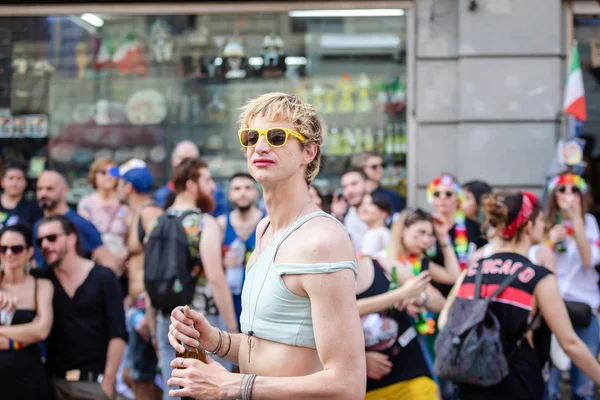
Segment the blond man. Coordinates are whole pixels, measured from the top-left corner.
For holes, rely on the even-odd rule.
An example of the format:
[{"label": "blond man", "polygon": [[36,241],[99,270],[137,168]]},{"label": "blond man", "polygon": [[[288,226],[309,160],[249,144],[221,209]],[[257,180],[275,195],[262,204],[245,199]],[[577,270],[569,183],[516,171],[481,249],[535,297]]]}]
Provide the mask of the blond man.
[{"label": "blond man", "polygon": [[325,136],[325,126],[311,105],[304,103],[298,96],[281,93],[269,93],[252,100],[242,111],[239,137],[247,159],[250,173],[262,187],[268,215],[257,227],[257,246],[248,263],[242,298],[241,334],[229,334],[210,326],[202,315],[186,307],[172,310],[169,338],[172,346],[178,351],[183,351],[182,342],[192,346],[198,346],[197,338],[205,348],[239,365],[242,374],[232,374],[210,359],[207,365],[195,360],[177,358],[173,361],[174,371],[168,385],[182,388],[170,392],[175,397],[234,399],[363,399],[365,394],[365,368],[364,339],[357,309],[355,293],[356,263],[352,244],[343,226],[334,218],[324,213],[310,200],[309,187],[320,169],[320,149]]}]

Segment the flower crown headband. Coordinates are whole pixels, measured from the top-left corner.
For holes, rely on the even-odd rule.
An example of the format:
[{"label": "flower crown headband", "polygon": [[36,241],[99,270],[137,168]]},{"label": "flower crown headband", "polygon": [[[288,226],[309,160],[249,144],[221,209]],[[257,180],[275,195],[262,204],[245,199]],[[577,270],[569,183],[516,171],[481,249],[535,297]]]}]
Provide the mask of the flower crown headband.
[{"label": "flower crown headband", "polygon": [[567,173],[565,174],[559,175],[553,178],[549,183],[547,189],[549,193],[553,191],[560,185],[571,184],[577,187],[582,194],[586,194],[588,186],[584,179],[578,175],[571,173]]},{"label": "flower crown headband", "polygon": [[462,188],[454,179],[451,175],[445,174],[435,178],[428,186],[427,189],[427,200],[429,204],[433,203],[435,189],[440,185],[444,185],[452,188],[456,194],[460,204],[464,199],[464,194]]}]

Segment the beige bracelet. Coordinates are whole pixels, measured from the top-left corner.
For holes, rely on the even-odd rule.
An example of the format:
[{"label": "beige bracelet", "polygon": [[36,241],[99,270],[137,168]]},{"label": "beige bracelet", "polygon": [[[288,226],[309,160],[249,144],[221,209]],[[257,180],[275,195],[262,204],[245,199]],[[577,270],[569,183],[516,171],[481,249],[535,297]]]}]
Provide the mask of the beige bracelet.
[{"label": "beige bracelet", "polygon": [[222,358],[223,358],[227,356],[229,353],[231,349],[232,344],[231,337],[230,333],[226,331],[225,332],[226,336],[227,335],[229,342],[228,341],[228,346],[226,352],[222,355],[217,357]]},{"label": "beige bracelet", "polygon": [[242,381],[242,400],[251,400],[252,398],[252,393],[254,382],[256,378],[256,375],[252,374],[248,375],[244,375],[244,377]]},{"label": "beige bracelet", "polygon": [[217,346],[213,351],[206,350],[206,353],[210,355],[217,356],[221,349],[223,344],[223,335],[221,330],[219,329],[218,328],[219,340]]}]

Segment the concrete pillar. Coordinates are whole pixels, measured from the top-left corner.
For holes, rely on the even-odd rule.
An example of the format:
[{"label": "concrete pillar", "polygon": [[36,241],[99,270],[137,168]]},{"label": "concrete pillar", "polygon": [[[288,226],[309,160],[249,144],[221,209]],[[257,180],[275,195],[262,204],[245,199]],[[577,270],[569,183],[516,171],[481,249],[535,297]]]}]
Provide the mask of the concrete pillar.
[{"label": "concrete pillar", "polygon": [[537,191],[541,190],[546,172],[554,155],[555,144],[559,130],[558,119],[561,107],[564,78],[563,57],[564,49],[562,8],[560,0],[477,0],[476,11],[469,11],[470,0],[420,0],[416,2],[416,127],[417,170],[416,174],[417,196],[413,201],[421,205],[425,204],[425,189],[430,180],[442,171],[455,173],[462,182],[476,178],[486,180],[494,187],[521,188]]}]

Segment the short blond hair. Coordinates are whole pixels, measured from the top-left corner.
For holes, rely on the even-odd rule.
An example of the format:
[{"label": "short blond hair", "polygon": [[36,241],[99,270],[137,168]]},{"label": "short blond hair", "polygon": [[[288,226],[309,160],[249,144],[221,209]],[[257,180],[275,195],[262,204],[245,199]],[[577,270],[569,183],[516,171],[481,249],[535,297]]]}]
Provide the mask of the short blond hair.
[{"label": "short blond hair", "polygon": [[317,151],[315,157],[306,167],[305,180],[310,185],[318,174],[321,166],[321,148],[326,136],[326,125],[316,112],[312,105],[305,103],[298,95],[276,92],[261,95],[252,100],[242,108],[242,112],[239,119],[241,129],[249,128],[249,123],[257,117],[264,117],[271,121],[278,121],[276,120],[288,121],[293,124],[295,129],[306,137],[308,141],[302,142],[303,147],[314,142],[317,146]]}]

